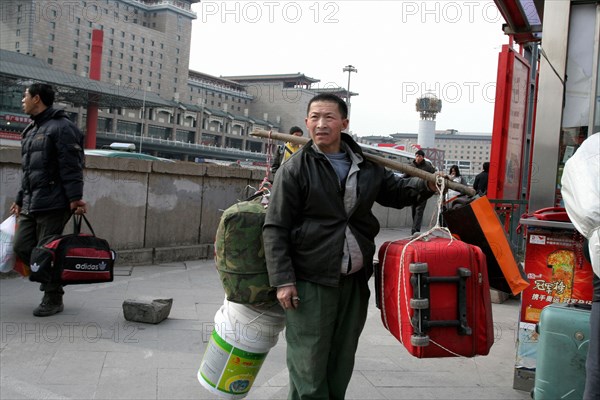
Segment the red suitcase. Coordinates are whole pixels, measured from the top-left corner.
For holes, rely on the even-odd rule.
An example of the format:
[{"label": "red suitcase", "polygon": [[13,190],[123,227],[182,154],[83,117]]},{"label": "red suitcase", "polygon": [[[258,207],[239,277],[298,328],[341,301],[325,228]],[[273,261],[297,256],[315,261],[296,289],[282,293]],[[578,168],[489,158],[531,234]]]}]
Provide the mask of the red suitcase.
[{"label": "red suitcase", "polygon": [[408,244],[410,239],[384,243],[379,250],[379,270],[377,275],[382,319],[385,326],[406,348],[412,355],[419,358],[487,355],[493,343],[493,328],[490,293],[485,256],[480,248],[458,240],[436,237],[431,237]]}]

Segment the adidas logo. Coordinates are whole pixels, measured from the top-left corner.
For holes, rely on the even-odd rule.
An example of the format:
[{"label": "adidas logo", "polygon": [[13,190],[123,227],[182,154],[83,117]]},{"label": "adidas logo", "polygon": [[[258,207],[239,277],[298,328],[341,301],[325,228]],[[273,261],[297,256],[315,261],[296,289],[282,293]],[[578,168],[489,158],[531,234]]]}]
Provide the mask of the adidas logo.
[{"label": "adidas logo", "polygon": [[98,264],[100,270],[104,271],[106,269],[107,265],[103,260],[99,265]]},{"label": "adidas logo", "polygon": [[33,263],[30,267],[31,271],[34,272],[38,272],[39,268],[40,270],[40,265],[36,263]]}]

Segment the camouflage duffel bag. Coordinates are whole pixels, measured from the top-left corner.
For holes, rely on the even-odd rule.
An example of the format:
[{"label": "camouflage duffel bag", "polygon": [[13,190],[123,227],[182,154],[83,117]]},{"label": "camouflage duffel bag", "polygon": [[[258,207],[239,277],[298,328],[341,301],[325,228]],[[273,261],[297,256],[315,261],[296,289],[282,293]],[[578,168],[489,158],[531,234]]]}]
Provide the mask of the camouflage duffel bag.
[{"label": "camouflage duffel bag", "polygon": [[269,283],[262,238],[262,228],[265,220],[266,210],[260,201],[261,196],[254,200],[244,201],[235,204],[224,211],[217,230],[215,244],[215,254],[216,266],[222,282],[228,300],[236,303],[257,305],[276,302],[276,288],[272,288]]}]

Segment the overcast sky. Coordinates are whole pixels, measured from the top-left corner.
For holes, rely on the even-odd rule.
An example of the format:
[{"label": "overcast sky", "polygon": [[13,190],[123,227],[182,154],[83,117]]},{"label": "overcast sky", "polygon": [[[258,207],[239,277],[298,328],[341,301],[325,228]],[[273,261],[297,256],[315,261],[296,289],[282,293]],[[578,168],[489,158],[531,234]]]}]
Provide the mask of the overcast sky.
[{"label": "overcast sky", "polygon": [[418,132],[419,115],[415,109],[416,99],[431,89],[442,101],[442,112],[438,115],[436,129],[455,129],[461,132],[491,133],[492,129],[498,55],[501,46],[509,41],[502,31],[503,19],[492,1],[317,1],[203,1],[192,6],[199,18],[193,22],[190,68],[216,76],[300,73],[320,80],[319,87],[348,86],[348,74],[342,71],[344,66],[353,64],[359,72],[351,74],[350,90],[360,94],[351,100],[351,131],[359,135],[387,135],[398,132]]}]

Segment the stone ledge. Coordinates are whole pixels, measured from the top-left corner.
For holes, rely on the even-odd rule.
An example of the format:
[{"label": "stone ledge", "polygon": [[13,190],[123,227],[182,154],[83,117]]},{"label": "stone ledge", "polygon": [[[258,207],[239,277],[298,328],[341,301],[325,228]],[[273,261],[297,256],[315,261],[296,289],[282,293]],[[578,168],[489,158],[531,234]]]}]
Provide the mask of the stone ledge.
[{"label": "stone ledge", "polygon": [[117,250],[116,249],[117,256],[116,265],[148,265],[153,263],[153,254],[154,250],[151,248],[141,248],[143,249]]},{"label": "stone ledge", "polygon": [[209,256],[209,249],[213,246],[210,244],[204,244],[202,245],[178,246],[159,248],[155,248],[154,251],[153,263],[156,264],[169,262],[193,260],[198,259],[207,259]]}]

